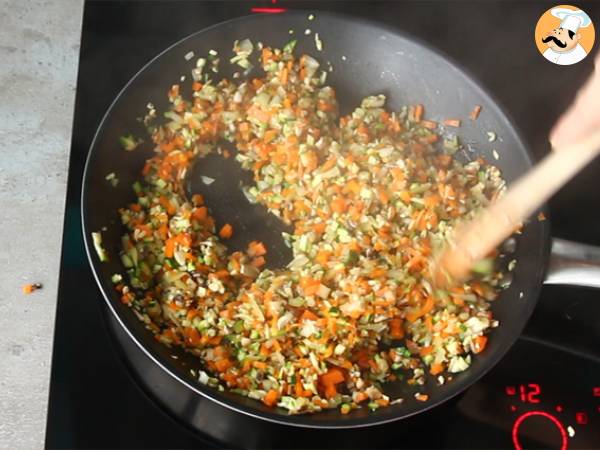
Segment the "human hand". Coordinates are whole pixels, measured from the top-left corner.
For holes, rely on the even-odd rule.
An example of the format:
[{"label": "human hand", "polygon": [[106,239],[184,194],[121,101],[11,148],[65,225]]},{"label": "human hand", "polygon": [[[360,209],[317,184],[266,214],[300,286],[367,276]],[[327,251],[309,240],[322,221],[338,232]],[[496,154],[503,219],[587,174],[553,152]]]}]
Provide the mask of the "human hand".
[{"label": "human hand", "polygon": [[579,91],[574,102],[560,118],[553,128],[550,134],[550,141],[554,149],[558,149],[563,146],[573,143],[585,137],[587,133],[600,128],[600,52],[598,52],[595,61],[595,70],[585,84]]}]

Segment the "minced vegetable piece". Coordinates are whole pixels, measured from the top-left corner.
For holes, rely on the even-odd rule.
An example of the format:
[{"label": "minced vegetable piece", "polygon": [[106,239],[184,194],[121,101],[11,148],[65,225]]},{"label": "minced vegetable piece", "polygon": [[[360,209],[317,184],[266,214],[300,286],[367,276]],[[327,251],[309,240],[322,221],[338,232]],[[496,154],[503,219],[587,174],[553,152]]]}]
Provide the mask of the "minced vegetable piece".
[{"label": "minced vegetable piece", "polygon": [[[256,56],[265,74],[258,78],[215,81],[195,78],[191,96],[185,98],[177,85],[169,89],[170,106],[162,122],[146,121],[155,149],[134,186],[137,200],[119,210],[125,229],[120,256],[127,274],[116,286],[123,299],[164,345],[182,347],[202,360],[199,382],[220,389],[226,389],[295,414],[338,408],[343,414],[361,406],[376,410],[391,404],[384,383],[395,380],[420,387],[427,376],[467,370],[473,354],[485,351],[484,335],[492,326],[491,302],[497,297],[501,275],[488,263],[467,282],[448,291],[435,290],[428,278],[432,253],[444,243],[458,220],[468,220],[506,190],[499,170],[480,158],[466,163],[452,156],[460,146],[456,137],[439,136],[439,129],[423,119],[423,105],[388,111],[384,95],[367,97],[348,115],[340,118],[335,90],[326,84],[318,61],[308,55],[294,56],[292,43],[282,50],[264,46]],[[253,172],[254,184],[242,188],[249,201],[262,204],[295,231],[284,237],[294,252],[290,265],[272,271],[263,267],[270,254],[264,243],[252,241],[245,252],[228,252],[223,242],[235,232],[229,224],[217,226],[201,194],[186,196],[184,186],[189,166],[209,154],[217,154],[224,139],[239,149],[235,157],[242,167]],[[249,53],[250,42],[236,47],[238,55]]]},{"label": "minced vegetable piece", "polygon": [[141,142],[137,140],[131,135],[127,135],[125,136],[121,136],[119,140],[123,148],[127,151],[132,151],[136,149],[134,148],[137,148],[140,143]]},{"label": "minced vegetable piece", "polygon": [[96,252],[101,262],[105,262],[108,261],[108,257],[106,252],[102,245],[102,237],[100,232],[92,232],[91,235],[92,235],[93,243]]},{"label": "minced vegetable piece", "polygon": [[41,289],[43,287],[41,283],[34,283],[30,284],[27,284],[22,286],[22,292],[25,294],[30,294],[37,290]]}]

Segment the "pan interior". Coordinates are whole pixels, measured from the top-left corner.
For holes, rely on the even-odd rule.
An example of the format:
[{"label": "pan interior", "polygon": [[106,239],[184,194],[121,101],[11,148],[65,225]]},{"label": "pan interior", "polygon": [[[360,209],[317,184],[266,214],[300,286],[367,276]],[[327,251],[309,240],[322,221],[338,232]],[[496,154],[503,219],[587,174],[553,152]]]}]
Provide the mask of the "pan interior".
[{"label": "pan interior", "polygon": [[[129,334],[157,364],[191,389],[231,408],[266,419],[300,426],[343,427],[374,424],[412,415],[447,400],[474,382],[497,362],[517,338],[534,307],[544,270],[548,238],[547,223],[534,220],[525,226],[518,240],[514,257],[517,261],[513,284],[494,302],[493,311],[501,325],[491,333],[488,349],[477,356],[469,370],[455,376],[451,382],[439,387],[432,378],[424,387],[415,388],[399,383],[389,385],[387,389],[392,398],[403,397],[402,403],[370,413],[363,409],[344,416],[333,410],[313,415],[288,416],[284,410],[272,410],[255,401],[234,394],[222,393],[202,385],[191,374],[190,369],[200,370],[201,362],[179,349],[171,349],[157,343],[152,335],[120,300],[110,281],[112,274],[124,272],[118,257],[122,231],[116,211],[134,198],[131,186],[138,177],[145,160],[151,155],[151,145],[147,142],[134,152],[124,152],[118,143],[119,136],[130,133],[149,140],[138,118],[146,114],[146,105],[151,101],[160,112],[166,105],[166,91],[184,75],[189,79],[195,60],[187,61],[184,56],[191,50],[199,57],[214,48],[225,60],[230,58],[233,41],[246,38],[281,48],[290,38],[289,29],[294,30],[298,41],[295,53],[310,53],[323,64],[330,61],[334,70],[328,74],[327,83],[336,89],[342,114],[349,112],[367,95],[386,94],[388,109],[398,110],[404,105],[423,103],[426,117],[435,120],[459,117],[464,122],[458,133],[466,148],[464,157],[482,156],[492,162],[494,149],[501,157],[496,163],[509,183],[532,166],[527,151],[514,126],[492,98],[466,74],[436,52],[411,38],[372,23],[337,15],[321,13],[309,24],[313,32],[319,32],[323,45],[323,51],[316,51],[313,35],[305,36],[303,32],[309,25],[306,14],[298,12],[274,16],[252,16],[223,23],[190,36],[159,55],[138,73],[123,90],[111,106],[98,129],[87,160],[82,199],[83,228],[90,263],[109,306]],[[226,179],[227,187],[212,190],[209,206],[214,214],[224,216],[237,209],[246,208],[231,188],[243,180],[235,169],[216,165],[209,170]],[[264,227],[271,231],[281,225],[257,209],[252,214],[248,233]],[[105,228],[102,240],[111,260],[105,263],[98,262],[89,233]],[[483,107],[478,121],[469,120],[468,116],[476,104]],[[105,181],[106,175],[114,172],[120,182],[115,188]],[[416,392],[428,393],[429,401],[420,403],[413,398]],[[223,63],[220,76],[231,77],[234,69]],[[499,139],[492,144],[487,141],[487,131],[495,132]],[[287,256],[282,248],[279,257],[284,262]]]}]

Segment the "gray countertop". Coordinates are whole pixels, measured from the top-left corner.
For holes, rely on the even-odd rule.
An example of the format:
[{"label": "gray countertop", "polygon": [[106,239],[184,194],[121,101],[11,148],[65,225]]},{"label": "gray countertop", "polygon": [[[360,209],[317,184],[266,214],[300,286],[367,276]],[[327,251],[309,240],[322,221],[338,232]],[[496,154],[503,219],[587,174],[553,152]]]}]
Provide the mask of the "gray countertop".
[{"label": "gray countertop", "polygon": [[[63,219],[65,193],[79,49],[83,2],[78,0],[0,0],[0,140],[0,210],[2,214],[0,221],[0,283],[2,290],[0,321],[0,448],[42,448],[44,440]],[[22,285],[31,282],[43,282],[43,289],[28,295],[22,293]]]}]

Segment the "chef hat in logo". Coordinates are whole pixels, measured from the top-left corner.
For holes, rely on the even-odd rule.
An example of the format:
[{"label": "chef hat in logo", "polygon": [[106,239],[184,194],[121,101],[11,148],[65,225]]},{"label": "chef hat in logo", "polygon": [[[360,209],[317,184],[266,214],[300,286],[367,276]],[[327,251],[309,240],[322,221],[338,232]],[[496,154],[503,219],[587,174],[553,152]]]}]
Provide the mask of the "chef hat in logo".
[{"label": "chef hat in logo", "polygon": [[560,19],[561,21],[560,27],[571,31],[575,34],[579,28],[585,28],[591,24],[591,19],[584,11],[580,10],[573,10],[565,8],[554,8],[550,11],[552,15]]}]

